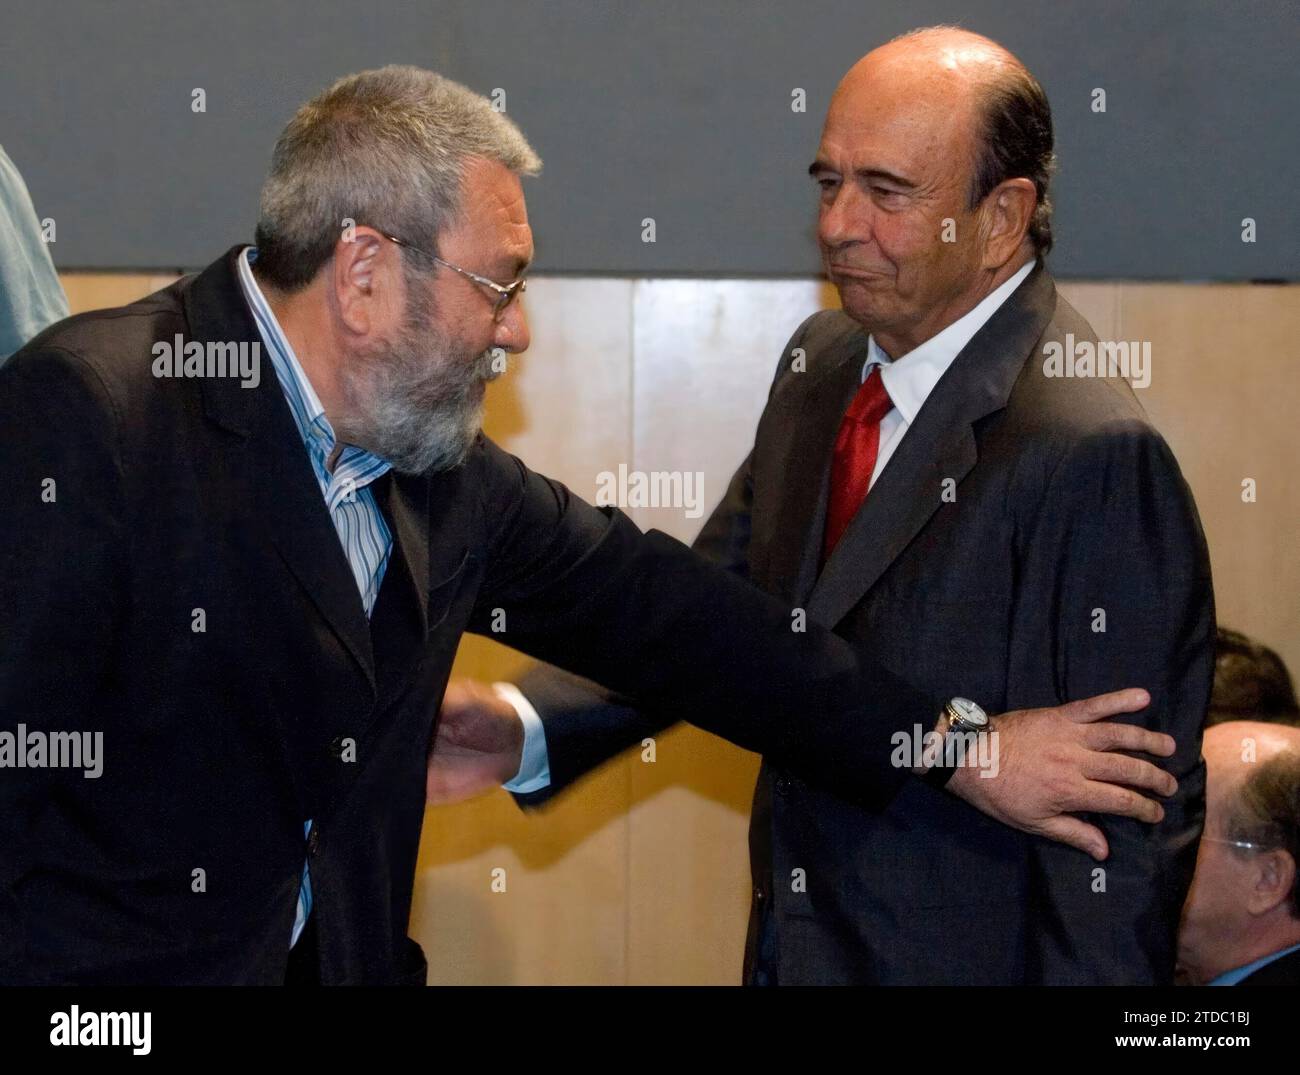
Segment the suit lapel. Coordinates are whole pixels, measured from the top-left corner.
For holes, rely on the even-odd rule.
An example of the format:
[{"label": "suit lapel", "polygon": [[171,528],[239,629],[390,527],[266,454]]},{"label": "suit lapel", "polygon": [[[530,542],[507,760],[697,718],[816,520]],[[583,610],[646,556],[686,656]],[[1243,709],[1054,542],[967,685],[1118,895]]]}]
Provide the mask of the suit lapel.
[{"label": "suit lapel", "polygon": [[390,470],[376,485],[376,497],[388,523],[394,543],[394,552],[400,549],[400,567],[392,576],[386,572],[381,592],[390,585],[403,587],[409,591],[418,610],[421,639],[428,631],[427,602],[429,587],[429,557],[430,539],[428,531],[430,500],[430,478],[401,474]]},{"label": "suit lapel", "polygon": [[816,582],[808,603],[809,615],[817,622],[833,626],[860,600],[911,541],[938,508],[945,477],[959,484],[976,462],[977,453],[974,435],[968,424],[944,425],[952,415],[943,415],[927,401],[913,426],[909,429],[834,550]]},{"label": "suit lapel", "polygon": [[[201,384],[207,416],[227,430],[246,439],[244,456],[257,519],[266,529],[281,558],[354,660],[374,693],[376,681],[369,627],[353,575],[270,359],[263,355],[259,385],[244,389],[235,378],[205,378]],[[201,341],[262,343],[238,282],[235,260],[243,248],[239,245],[190,281],[184,300],[191,338]]]},{"label": "suit lapel", "polygon": [[[1050,320],[1055,304],[1055,285],[1040,263],[961,351],[930,394],[817,579],[808,601],[808,613],[815,621],[833,627],[862,599],[938,510],[947,479],[957,487],[979,459],[974,423],[1003,407],[1034,344]],[[820,522],[812,528],[820,534]]]},{"label": "suit lapel", "polygon": [[778,427],[787,440],[774,450],[792,479],[781,482],[763,568],[755,572],[755,579],[766,589],[801,605],[815,581],[829,488],[829,474],[835,439],[844,413],[858,387],[867,346],[866,333],[850,333],[839,338],[808,373],[789,375],[808,378],[793,421]]},{"label": "suit lapel", "polygon": [[[285,404],[282,416],[270,423],[265,436],[254,438],[250,445],[254,459],[266,461],[266,480],[257,482],[258,512],[284,562],[362,670],[373,692],[376,688],[375,663],[368,622],[357,584],[296,427]],[[270,379],[277,392],[280,385],[272,375]]]}]

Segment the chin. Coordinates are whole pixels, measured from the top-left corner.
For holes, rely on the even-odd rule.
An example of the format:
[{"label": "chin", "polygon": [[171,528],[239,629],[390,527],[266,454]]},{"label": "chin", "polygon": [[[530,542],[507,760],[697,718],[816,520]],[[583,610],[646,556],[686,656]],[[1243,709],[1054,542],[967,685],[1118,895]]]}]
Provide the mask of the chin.
[{"label": "chin", "polygon": [[408,445],[388,458],[394,469],[407,474],[439,473],[455,468],[463,463],[481,433],[483,414],[482,389],[477,392],[477,401],[464,409],[457,419],[439,418],[431,429],[415,443]]},{"label": "chin", "polygon": [[860,292],[856,294],[846,294],[842,291],[840,296],[842,309],[849,317],[870,329],[882,327],[890,323],[890,312],[886,303],[875,301]]}]

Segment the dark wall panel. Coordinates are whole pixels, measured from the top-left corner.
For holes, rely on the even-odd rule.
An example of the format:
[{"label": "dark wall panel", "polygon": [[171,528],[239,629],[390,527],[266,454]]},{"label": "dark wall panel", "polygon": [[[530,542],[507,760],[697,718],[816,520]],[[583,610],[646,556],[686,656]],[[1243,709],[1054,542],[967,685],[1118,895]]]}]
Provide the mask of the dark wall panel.
[{"label": "dark wall panel", "polygon": [[[1300,16],[1290,0],[1045,3],[1026,0],[943,2],[668,2],[648,3],[354,0],[225,0],[220,4],[6,0],[0,35],[0,142],[23,171],[40,213],[57,222],[56,263],[62,268],[172,268],[201,266],[233,242],[251,238],[258,188],[277,132],[298,103],[341,74],[393,61],[426,65],[485,92],[504,88],[508,107],[546,162],[545,174],[527,185],[541,271],[632,274],[799,274],[816,271],[813,188],[804,171],[817,143],[824,108],[839,77],[864,51],[913,26],[952,21],[990,35],[1014,50],[1046,85],[1058,129],[1057,273],[1077,277],[1199,279],[1300,279],[1300,202],[1293,193],[1300,168]],[[1241,242],[1243,217],[1257,220],[1258,242]],[[794,87],[808,91],[805,114],[789,108]],[[207,112],[190,111],[195,86],[207,91]],[[644,217],[656,219],[656,243],[640,241]],[[1107,91],[1105,115],[1089,108],[1096,87]]]}]

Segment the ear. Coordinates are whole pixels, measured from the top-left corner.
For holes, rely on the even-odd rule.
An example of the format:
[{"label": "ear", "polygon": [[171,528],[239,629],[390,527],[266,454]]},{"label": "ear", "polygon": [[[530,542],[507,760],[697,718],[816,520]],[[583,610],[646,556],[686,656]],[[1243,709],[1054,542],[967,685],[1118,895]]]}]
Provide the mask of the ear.
[{"label": "ear", "polygon": [[1026,178],[1013,178],[1005,181],[990,191],[983,203],[985,223],[984,268],[999,268],[1012,258],[1024,242],[1037,204],[1036,189],[1032,181]]},{"label": "ear", "polygon": [[347,328],[360,335],[368,335],[384,322],[387,308],[395,303],[399,309],[401,284],[400,253],[393,243],[370,227],[358,227],[338,240],[332,261],[332,292],[340,319]]},{"label": "ear", "polygon": [[1255,915],[1265,914],[1290,900],[1296,877],[1296,862],[1286,850],[1275,850],[1257,855],[1256,873],[1248,901],[1248,910]]}]

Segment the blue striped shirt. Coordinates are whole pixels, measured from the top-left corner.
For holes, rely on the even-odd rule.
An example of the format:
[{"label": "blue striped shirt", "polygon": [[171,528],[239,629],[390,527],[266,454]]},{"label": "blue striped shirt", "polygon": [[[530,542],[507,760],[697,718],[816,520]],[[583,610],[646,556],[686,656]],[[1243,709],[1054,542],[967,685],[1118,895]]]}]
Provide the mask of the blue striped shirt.
[{"label": "blue striped shirt", "polygon": [[[238,258],[239,281],[309,457],[325,502],[357,584],[367,618],[372,613],[391,553],[393,539],[369,485],[390,469],[390,463],[354,445],[344,445],[332,471],[326,463],[336,447],[335,434],[321,404],[252,273],[251,262],[256,256],[256,248],[246,248]],[[305,861],[290,946],[297,943],[313,904],[309,868]],[[304,839],[310,834],[312,820],[304,822]]]}]

